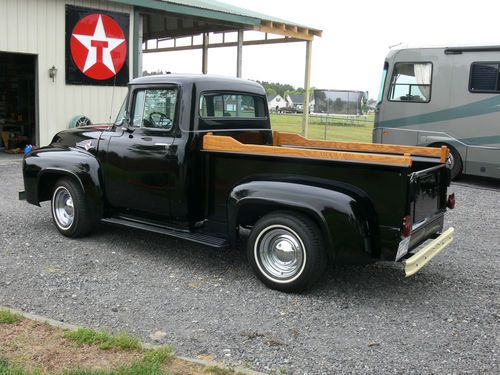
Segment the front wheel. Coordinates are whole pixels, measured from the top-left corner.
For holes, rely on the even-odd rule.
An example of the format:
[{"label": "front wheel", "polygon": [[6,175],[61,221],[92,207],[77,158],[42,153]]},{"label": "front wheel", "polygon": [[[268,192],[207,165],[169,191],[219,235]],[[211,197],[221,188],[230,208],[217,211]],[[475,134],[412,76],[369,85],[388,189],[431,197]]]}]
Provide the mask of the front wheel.
[{"label": "front wheel", "polygon": [[286,212],[276,212],[265,216],[256,223],[251,232],[248,240],[247,253],[250,264],[259,279],[270,288],[286,292],[295,292],[303,290],[311,286],[322,274],[326,265],[326,256],[323,246],[322,235],[317,225],[307,217],[298,213]]},{"label": "front wheel", "polygon": [[91,231],[94,222],[92,213],[89,206],[88,200],[81,186],[73,180],[68,178],[61,178],[55,184],[52,192],[51,209],[53,220],[59,232],[65,236],[74,238],[83,236],[87,234]]}]

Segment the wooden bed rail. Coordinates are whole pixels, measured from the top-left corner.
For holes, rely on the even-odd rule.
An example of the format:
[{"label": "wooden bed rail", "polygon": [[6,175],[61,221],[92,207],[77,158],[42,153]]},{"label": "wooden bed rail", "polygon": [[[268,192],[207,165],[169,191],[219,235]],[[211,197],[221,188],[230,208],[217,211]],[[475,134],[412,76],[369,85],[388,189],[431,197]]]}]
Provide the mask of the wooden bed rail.
[{"label": "wooden bed rail", "polygon": [[445,145],[440,148],[398,145],[362,143],[340,142],[317,140],[310,140],[298,134],[290,133],[283,133],[275,131],[273,134],[273,141],[275,146],[296,146],[311,147],[329,149],[380,153],[384,154],[409,155],[431,157],[439,158],[442,163],[446,162],[450,151]]},{"label": "wooden bed rail", "polygon": [[410,167],[412,164],[411,154],[397,155],[387,155],[345,151],[323,150],[300,148],[268,146],[266,145],[242,144],[233,138],[228,136],[218,136],[208,132],[203,138],[203,149],[213,151],[222,151],[253,154],[276,155],[314,158],[364,162],[377,163]]}]

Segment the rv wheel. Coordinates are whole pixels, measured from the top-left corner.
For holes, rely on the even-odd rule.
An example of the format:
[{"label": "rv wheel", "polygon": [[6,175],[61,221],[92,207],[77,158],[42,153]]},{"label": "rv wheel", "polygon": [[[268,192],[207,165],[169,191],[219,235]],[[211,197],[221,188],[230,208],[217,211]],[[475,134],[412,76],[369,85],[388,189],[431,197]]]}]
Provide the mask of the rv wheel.
[{"label": "rv wheel", "polygon": [[461,175],[463,166],[461,157],[457,150],[453,147],[448,145],[446,145],[450,150],[450,156],[449,160],[451,172],[450,171],[451,179],[454,180],[457,178]]}]

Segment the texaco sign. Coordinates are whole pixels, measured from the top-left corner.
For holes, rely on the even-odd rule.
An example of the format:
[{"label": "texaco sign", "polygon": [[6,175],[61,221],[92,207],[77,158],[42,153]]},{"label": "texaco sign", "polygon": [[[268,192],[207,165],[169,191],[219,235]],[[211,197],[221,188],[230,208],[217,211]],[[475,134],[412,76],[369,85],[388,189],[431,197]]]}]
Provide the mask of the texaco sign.
[{"label": "texaco sign", "polygon": [[126,85],[129,80],[128,63],[128,36],[129,14],[119,13],[71,6],[67,5],[66,10],[66,84],[100,85]]}]

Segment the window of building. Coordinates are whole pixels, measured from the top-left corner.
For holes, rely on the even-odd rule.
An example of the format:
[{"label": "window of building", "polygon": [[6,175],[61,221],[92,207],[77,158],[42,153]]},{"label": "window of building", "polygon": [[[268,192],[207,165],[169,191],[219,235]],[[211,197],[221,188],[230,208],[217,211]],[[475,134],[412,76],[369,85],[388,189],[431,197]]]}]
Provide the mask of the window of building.
[{"label": "window of building", "polygon": [[496,62],[480,62],[471,64],[470,75],[469,90],[472,92],[487,92],[496,93],[500,92],[500,63]]},{"label": "window of building", "polygon": [[432,65],[431,63],[396,63],[394,67],[388,99],[391,101],[412,102],[429,102],[431,97]]},{"label": "window of building", "polygon": [[166,89],[149,89],[136,91],[132,121],[133,126],[166,130],[170,130],[173,126],[175,115],[177,96],[177,89],[171,88]]},{"label": "window of building", "polygon": [[262,97],[242,94],[210,93],[202,95],[200,100],[199,113],[202,118],[220,118],[224,117],[237,118],[261,118],[266,116],[265,107],[265,102]]}]

